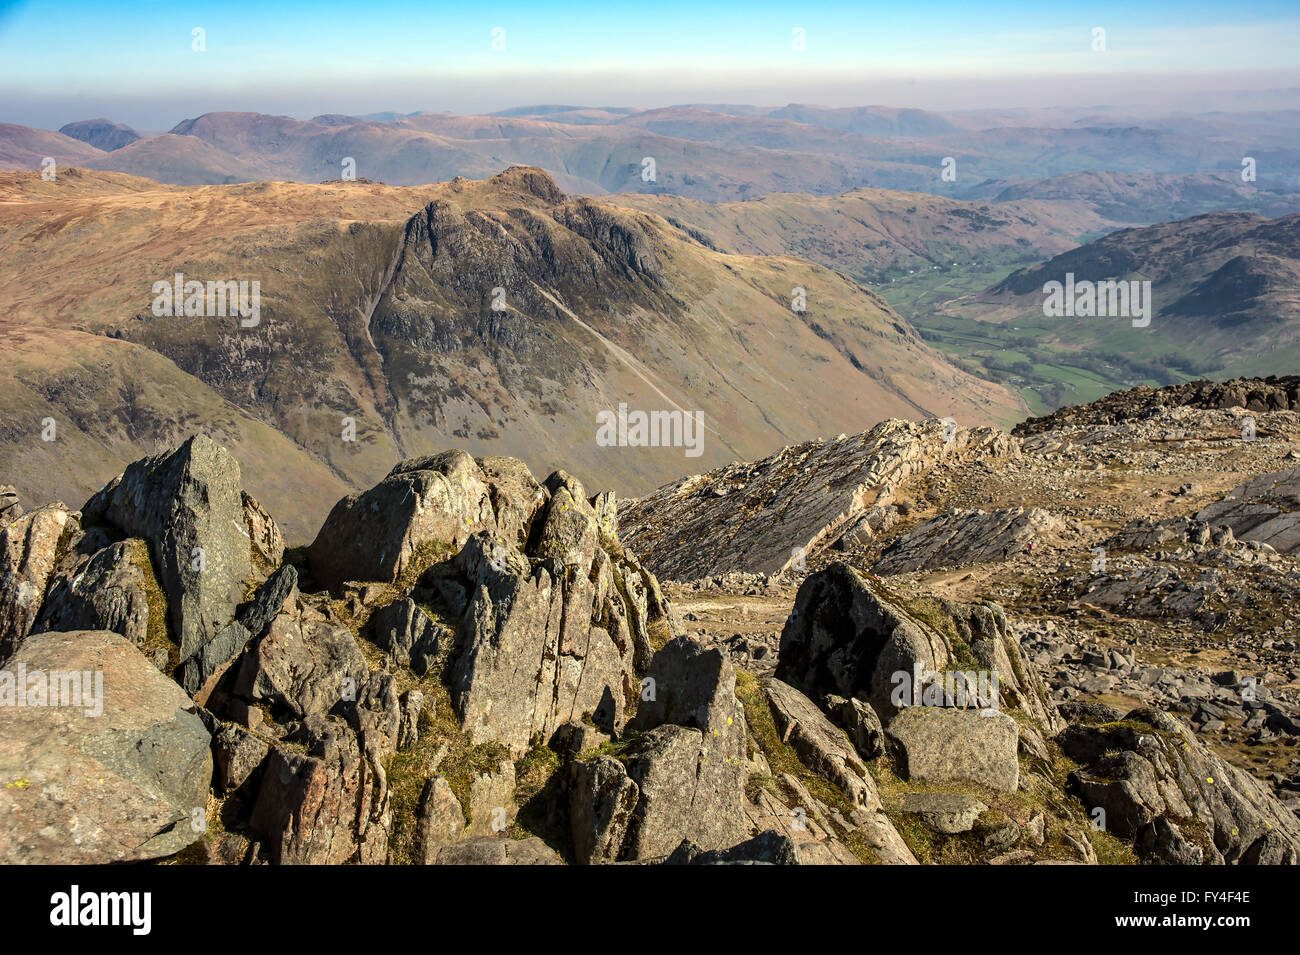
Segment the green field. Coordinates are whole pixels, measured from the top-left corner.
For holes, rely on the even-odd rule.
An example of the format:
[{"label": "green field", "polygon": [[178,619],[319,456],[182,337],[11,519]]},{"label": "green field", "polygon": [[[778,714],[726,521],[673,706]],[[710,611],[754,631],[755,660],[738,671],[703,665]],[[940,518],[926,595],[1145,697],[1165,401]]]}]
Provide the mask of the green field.
[{"label": "green field", "polygon": [[1086,403],[1111,392],[1140,385],[1166,385],[1215,374],[1219,370],[1208,355],[1167,339],[1158,320],[1147,329],[1136,329],[1124,319],[1058,319],[1031,310],[998,322],[965,315],[993,315],[993,308],[972,306],[961,300],[996,284],[1025,262],[979,263],[964,267],[931,268],[887,277],[874,286],[899,313],[910,320],[930,345],[941,351],[963,369],[1014,388],[1023,396],[1034,414],[1042,414],[1064,405]]}]

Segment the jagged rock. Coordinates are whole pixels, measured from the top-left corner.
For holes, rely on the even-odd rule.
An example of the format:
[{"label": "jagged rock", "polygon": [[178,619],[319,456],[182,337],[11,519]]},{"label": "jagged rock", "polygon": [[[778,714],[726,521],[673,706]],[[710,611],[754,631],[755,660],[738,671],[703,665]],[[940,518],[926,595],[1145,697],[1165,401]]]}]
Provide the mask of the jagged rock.
[{"label": "jagged rock", "polygon": [[148,540],[167,603],[173,631],[180,646],[180,661],[186,661],[230,623],[243,599],[245,582],[252,576],[251,542],[246,530],[239,464],[232,455],[205,435],[196,434],[175,450],[135,462],[83,506],[84,523],[107,522],[128,535]]},{"label": "jagged rock", "polygon": [[199,702],[205,704],[211,687],[207,685],[242,651],[252,637],[250,631],[239,622],[232,622],[225,627],[212,639],[206,643],[192,656],[181,664],[177,673],[178,682]]},{"label": "jagged rock", "polygon": [[520,840],[491,836],[480,836],[444,846],[439,850],[435,865],[561,865],[562,861],[557,853],[535,835]]},{"label": "jagged rock", "polygon": [[948,438],[942,421],[912,422],[892,418],[861,434],[789,447],[758,462],[736,464],[684,479],[637,500],[625,501],[620,513],[624,539],[659,578],[689,580],[734,571],[777,574],[833,542],[873,508],[890,506],[901,484],[944,460],[960,460],[977,453],[989,457],[1018,454],[1019,442],[994,428],[958,429]]},{"label": "jagged rock", "polygon": [[950,654],[944,636],[879,596],[858,574],[844,564],[836,563],[807,578],[799,589],[792,613],[783,629],[775,677],[817,698],[827,693],[867,699],[883,720],[892,716],[899,708],[891,701],[895,672],[911,673],[917,664],[926,672],[943,670]]},{"label": "jagged rock", "polygon": [[[402,751],[415,745],[419,738],[419,722],[425,708],[426,699],[422,692],[412,689],[403,694],[400,699],[401,713],[397,736],[397,748]],[[430,705],[430,717],[434,716]]]},{"label": "jagged rock", "polygon": [[909,780],[924,780],[931,783],[960,782],[975,783],[1006,792],[1014,792],[1019,784],[1018,729],[1015,720],[1001,712],[969,710],[914,705],[903,710],[892,719],[886,728],[887,734],[899,744],[902,768]]},{"label": "jagged rock", "polygon": [[414,860],[417,864],[430,865],[436,862],[439,850],[445,845],[460,840],[465,830],[464,810],[443,776],[434,776],[428,779],[422,792],[417,813],[417,822],[414,843]]},{"label": "jagged rock", "polygon": [[[203,816],[213,769],[209,734],[184,691],[164,676],[129,642],[115,633],[79,631],[29,635],[0,676],[0,701],[9,696],[0,707],[0,829],[0,862],[43,864],[88,864],[145,860],[174,854],[201,837],[205,825]],[[95,673],[91,693],[102,692],[102,716],[87,718],[95,708],[83,697],[80,706],[12,705],[18,667],[25,667],[29,680],[33,672]]]},{"label": "jagged rock", "polygon": [[629,648],[621,651],[608,632],[595,623],[595,594],[582,571],[568,572],[549,562],[530,570],[523,556],[495,554],[489,535],[475,535],[456,558],[473,594],[461,624],[463,637],[451,670],[452,702],[475,743],[498,740],[517,757],[527,750],[534,733],[549,739],[560,726],[591,714],[599,727],[622,726],[624,708],[633,691]]},{"label": "jagged rock", "polygon": [[684,840],[665,861],[665,865],[722,865],[751,864],[800,865],[794,842],[787,836],[775,830],[767,830],[745,841],[727,849],[705,851],[689,840]]},{"label": "jagged rock", "polygon": [[258,589],[251,602],[242,608],[237,615],[236,620],[251,633],[252,637],[260,637],[270,623],[285,607],[286,603],[292,600],[297,593],[298,575],[297,569],[292,565],[284,565],[273,572]]},{"label": "jagged rock", "polygon": [[840,788],[854,805],[873,810],[879,808],[880,802],[872,777],[845,734],[828,720],[815,705],[801,693],[779,680],[770,679],[763,682],[763,691],[771,709],[775,725],[783,741],[792,747],[802,762]]},{"label": "jagged rock", "polygon": [[56,575],[51,579],[48,592],[33,631],[107,630],[118,633],[137,646],[144,642],[148,634],[149,610],[146,592],[146,572],[140,564],[147,559],[144,541],[128,540],[101,549],[70,573]]},{"label": "jagged rock", "polygon": [[495,773],[479,773],[470,780],[469,811],[470,820],[466,832],[472,836],[499,834],[512,824],[517,813],[514,797],[516,779],[513,762],[502,760]]},{"label": "jagged rock", "polygon": [[249,826],[264,839],[272,862],[276,864],[341,864],[351,861],[372,864],[385,862],[390,815],[386,777],[381,764],[384,753],[373,746],[363,746],[356,735],[339,717],[330,717],[306,729],[307,756],[276,745],[268,756]]},{"label": "jagged rock", "polygon": [[1056,737],[1064,753],[1082,766],[1070,775],[1070,785],[1088,809],[1103,808],[1106,828],[1121,838],[1134,840],[1135,849],[1149,862],[1182,863],[1198,857],[1208,864],[1297,864],[1300,860],[1300,822],[1257,780],[1224,762],[1173,716],[1146,707],[1128,713],[1121,722],[1095,726],[1072,724]]},{"label": "jagged rock", "polygon": [[1196,515],[1197,520],[1214,525],[1226,525],[1237,539],[1265,543],[1281,554],[1293,554],[1300,549],[1300,468],[1257,476],[1228,492],[1223,499],[1207,506]]},{"label": "jagged rock", "polygon": [[[946,689],[957,684],[957,673],[970,673],[969,662],[949,674],[959,657],[974,662],[991,690],[993,674],[997,676],[996,706],[1025,709],[1049,734],[1058,729],[1058,718],[1031,663],[1023,658],[1017,641],[1011,636],[1004,613],[997,606],[935,601],[957,635],[958,646],[948,634],[916,616],[846,565],[837,562],[805,579],[798,592],[792,613],[783,629],[775,677],[816,699],[829,694],[867,700],[886,725],[903,703],[921,703],[929,687]],[[977,704],[974,691],[968,695],[971,706]],[[974,675],[977,690],[980,673]]]},{"label": "jagged rock", "polygon": [[32,629],[40,613],[48,584],[60,556],[60,548],[79,530],[78,515],[61,504],[52,504],[15,519],[0,529],[0,663],[11,656]]},{"label": "jagged rock", "polygon": [[600,529],[595,510],[587,500],[585,490],[580,482],[564,472],[556,472],[549,477],[544,485],[550,493],[550,497],[536,526],[528,550],[530,555],[541,559],[553,558],[563,565],[575,565],[581,568],[590,568],[600,541]]},{"label": "jagged rock", "polygon": [[1058,533],[1064,528],[1060,519],[1039,508],[1011,508],[989,512],[972,509],[961,509],[948,511],[922,524],[890,545],[872,569],[875,574],[888,575],[999,560],[1021,550],[1030,542],[1046,535]]},{"label": "jagged rock", "polygon": [[[697,768],[688,776],[691,814],[700,817],[691,822],[684,835],[707,849],[718,848],[744,830],[743,797],[746,725],[743,710],[735,695],[735,672],[729,660],[716,648],[707,650],[689,637],[676,637],[654,655],[648,674],[654,692],[650,699],[641,701],[633,729],[650,730],[670,724],[700,731],[701,737]],[[637,750],[640,755],[629,760],[629,774],[641,787],[642,799],[638,809],[640,828],[635,837],[641,855],[657,854],[644,847],[657,838],[658,813],[667,807],[656,804],[638,773],[644,773],[648,779],[658,776],[655,760],[648,751]],[[674,746],[662,749],[666,753],[683,751]],[[681,839],[677,839],[663,851],[671,851]],[[679,735],[676,743],[684,743],[686,738]]]},{"label": "jagged rock", "polygon": [[[740,784],[730,793],[697,783],[697,775],[706,769],[705,751],[706,737],[699,729],[665,724],[650,731],[636,742],[626,756],[627,775],[637,786],[639,795],[637,809],[620,857],[642,859],[668,855],[685,838],[716,848],[733,844],[744,835]],[[713,766],[711,776],[723,775]]]},{"label": "jagged rock", "polygon": [[683,637],[670,642],[654,656],[648,677],[654,690],[638,711],[635,729],[643,732],[627,749],[621,762],[599,757],[571,769],[570,806],[575,845],[580,847],[579,862],[613,859],[648,859],[668,855],[686,838],[709,850],[733,846],[746,835],[743,786],[746,776],[744,715],[735,693],[735,673],[724,655]]},{"label": "jagged rock", "polygon": [[639,799],[639,790],[620,762],[608,756],[599,756],[586,761],[576,761],[570,764],[570,788],[569,819],[575,859],[579,864],[594,864],[618,861],[625,837]]},{"label": "jagged rock", "polygon": [[255,499],[245,492],[241,492],[244,520],[254,553],[264,566],[268,568],[279,567],[283,559],[285,548],[282,532],[268,511]]},{"label": "jagged rock", "polygon": [[391,655],[398,666],[410,667],[417,675],[424,675],[437,658],[441,647],[448,645],[455,636],[450,629],[434,621],[408,597],[394,602],[376,612],[372,618],[371,624],[376,644]]},{"label": "jagged rock", "polygon": [[[517,540],[541,503],[539,487],[524,470],[510,467],[505,459],[491,459],[492,475],[465,451],[451,451],[401,462],[380,483],[366,492],[341,499],[331,511],[307,554],[318,585],[334,591],[346,580],[394,581],[406,572],[419,547],[440,547],[446,553],[455,553],[474,532],[496,529],[509,544]],[[498,485],[489,484],[496,474]]]},{"label": "jagged rock", "polygon": [[24,509],[21,504],[18,491],[11,485],[0,485],[0,528],[24,515]]},{"label": "jagged rock", "polygon": [[248,700],[285,707],[292,716],[300,718],[313,713],[326,714],[346,698],[357,699],[366,682],[368,670],[363,656],[351,632],[308,610],[299,613],[284,610],[273,619],[266,634],[245,654],[235,687],[236,693]]},{"label": "jagged rock", "polygon": [[262,764],[269,752],[269,745],[263,740],[241,727],[228,723],[222,723],[213,737],[214,773],[214,788],[221,793],[228,793],[242,786]]},{"label": "jagged rock", "polygon": [[883,727],[878,716],[868,703],[858,699],[848,699],[828,693],[823,702],[824,708],[838,725],[845,730],[858,753],[865,760],[874,760],[885,753],[885,739]]},{"label": "jagged rock", "polygon": [[974,828],[976,821],[989,807],[974,797],[950,793],[908,793],[903,797],[901,808],[903,812],[918,815],[923,824],[935,832],[952,835],[967,832]]}]

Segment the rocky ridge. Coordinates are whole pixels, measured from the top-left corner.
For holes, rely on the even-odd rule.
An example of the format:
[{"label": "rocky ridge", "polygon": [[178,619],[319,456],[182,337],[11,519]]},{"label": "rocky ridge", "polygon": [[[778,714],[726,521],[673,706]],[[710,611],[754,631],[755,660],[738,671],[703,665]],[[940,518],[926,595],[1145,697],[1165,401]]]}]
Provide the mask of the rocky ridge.
[{"label": "rocky ridge", "polygon": [[[1287,461],[1300,443],[1300,421],[1292,411],[1258,412],[1260,440],[1231,439],[1245,411],[1173,405],[1142,419],[1069,426],[1025,438],[900,422],[725,470],[731,483],[687,478],[674,493],[625,506],[560,471],[538,481],[519,460],[450,451],[400,462],[374,488],[338,502],[309,547],[285,551],[273,518],[243,491],[235,458],[202,435],[133,465],[77,511],[56,503],[28,513],[1,493],[0,703],[17,670],[101,674],[105,692],[77,698],[105,720],[65,705],[0,706],[0,853],[11,861],[365,864],[1112,863],[1292,864],[1300,860],[1299,647],[1290,636],[1300,570],[1285,547],[1240,538],[1289,515]],[[771,572],[686,562],[678,519],[711,524],[705,557],[729,539],[748,559],[773,560]],[[779,533],[795,527],[804,552],[792,561]],[[686,579],[659,583],[659,567],[683,567]]]}]

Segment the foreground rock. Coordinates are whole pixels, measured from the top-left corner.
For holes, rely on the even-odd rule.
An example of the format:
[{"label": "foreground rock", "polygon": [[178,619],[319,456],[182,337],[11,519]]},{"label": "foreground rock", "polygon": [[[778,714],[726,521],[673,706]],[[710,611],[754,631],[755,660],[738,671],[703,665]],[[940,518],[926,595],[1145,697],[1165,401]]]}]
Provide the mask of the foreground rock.
[{"label": "foreground rock", "polygon": [[79,531],[77,515],[60,504],[53,504],[16,518],[0,528],[0,663],[11,656],[31,630],[40,612],[47,586],[60,555],[60,550],[70,536]]},{"label": "foreground rock", "polygon": [[[102,690],[102,716],[85,697],[75,706],[0,705],[0,846],[0,860],[7,863],[84,864],[145,860],[174,854],[198,839],[206,829],[206,808],[213,770],[209,735],[185,693],[156,669],[131,643],[115,633],[81,631],[44,633],[29,637],[5,669],[12,674],[22,665],[30,676],[35,670],[93,676]],[[0,671],[0,694],[6,674]]]},{"label": "foreground rock", "polygon": [[1111,833],[1133,842],[1136,852],[1147,862],[1167,864],[1300,864],[1300,820],[1267,791],[1263,784],[1219,758],[1174,717],[1156,710],[1139,708],[1117,722],[1073,723],[1056,738],[1065,754],[1082,765],[1069,779],[1077,796]]},{"label": "foreground rock", "polygon": [[1016,454],[1018,442],[994,428],[956,429],[950,435],[942,421],[920,423],[889,419],[866,433],[789,447],[759,462],[736,464],[701,475],[689,477],[624,506],[620,518],[625,540],[659,578],[689,580],[730,572],[775,574],[794,566],[849,532],[870,534],[873,510],[891,505],[902,483],[940,462],[979,454],[992,457]]},{"label": "foreground rock", "polygon": [[728,660],[717,649],[707,651],[689,638],[677,638],[655,655],[649,673],[654,698],[642,703],[634,728],[645,733],[634,741],[620,761],[603,757],[573,765],[570,812],[576,858],[583,863],[655,858],[669,855],[686,838],[704,851],[732,847],[748,834],[743,805],[745,777],[745,723],[743,711],[735,695],[735,674]]},{"label": "foreground rock", "polygon": [[776,676],[817,700],[828,694],[866,700],[886,724],[906,704],[989,708],[990,701],[980,699],[981,684],[990,689],[996,675],[996,708],[1023,709],[1043,733],[1053,733],[1060,722],[1033,667],[1024,660],[1017,642],[1009,632],[1005,615],[997,606],[933,600],[926,609],[930,622],[913,613],[876,583],[870,583],[845,564],[835,563],[804,580],[782,634]]},{"label": "foreground rock", "polygon": [[84,524],[102,522],[128,536],[147,540],[156,565],[182,662],[191,658],[233,620],[236,607],[244,598],[246,582],[253,576],[252,545],[246,526],[239,465],[232,455],[205,435],[197,434],[174,451],[135,462],[83,506]]},{"label": "foreground rock", "polygon": [[475,458],[463,451],[450,451],[399,463],[380,484],[363,493],[346,497],[334,506],[308,552],[318,585],[334,591],[346,580],[393,581],[407,571],[413,559],[422,559],[426,566],[433,562],[431,550],[440,550],[442,559],[458,550],[473,532],[496,530],[510,548],[524,543],[521,535],[543,500],[541,489],[521,462],[506,458]]}]

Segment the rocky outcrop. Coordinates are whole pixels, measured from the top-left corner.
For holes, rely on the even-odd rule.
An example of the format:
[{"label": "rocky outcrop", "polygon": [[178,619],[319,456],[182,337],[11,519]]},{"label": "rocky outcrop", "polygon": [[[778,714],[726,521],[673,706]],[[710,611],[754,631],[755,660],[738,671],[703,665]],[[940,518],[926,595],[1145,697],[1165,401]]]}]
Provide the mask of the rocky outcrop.
[{"label": "rocky outcrop", "polygon": [[[206,810],[213,769],[209,735],[186,693],[159,672],[131,643],[113,632],[47,632],[29,636],[0,674],[0,718],[0,860],[8,863],[83,864],[146,860],[174,854],[200,838],[207,826]],[[39,701],[32,696],[38,683],[47,689]],[[13,694],[26,690],[24,705],[17,705]]]},{"label": "rocky outcrop", "polygon": [[479,461],[463,451],[450,451],[399,463],[380,484],[363,493],[343,498],[331,511],[308,552],[312,570],[319,585],[334,591],[346,580],[393,581],[406,572],[414,559],[427,565],[455,553],[474,532],[494,529],[510,547],[516,546],[542,499],[542,491],[523,466],[511,467],[501,457]]},{"label": "rocky outcrop", "polygon": [[265,840],[271,862],[278,864],[342,864],[348,862],[376,864],[386,861],[387,831],[391,821],[381,751],[367,744],[338,717],[322,720],[306,730],[309,736],[306,755],[275,746],[269,755],[249,827]]},{"label": "rocky outcrop", "polygon": [[1228,526],[1236,538],[1268,545],[1279,553],[1293,554],[1300,550],[1300,468],[1259,476],[1232,490],[1221,500],[1204,507],[1195,518],[1209,524]]},{"label": "rocky outcrop", "polygon": [[135,462],[83,506],[84,524],[105,523],[126,536],[143,538],[148,542],[167,601],[168,612],[182,663],[196,654],[232,621],[253,572],[250,540],[246,527],[239,465],[232,455],[205,435],[196,434],[176,450]]},{"label": "rocky outcrop", "polygon": [[11,656],[32,629],[42,608],[47,586],[68,539],[79,531],[78,515],[60,504],[52,504],[16,518],[0,528],[0,663]]},{"label": "rocky outcrop", "polygon": [[893,542],[883,553],[871,570],[876,574],[887,575],[960,566],[1008,558],[1009,554],[1022,552],[1034,539],[1063,530],[1062,521],[1040,508],[1011,508],[990,512],[974,509],[961,509],[948,511],[930,520]]},{"label": "rocky outcrop", "polygon": [[745,771],[745,723],[743,711],[735,695],[735,674],[720,650],[707,650],[688,638],[676,638],[655,655],[646,682],[648,696],[639,710],[633,728],[640,733],[617,761],[600,756],[572,768],[570,812],[575,849],[581,862],[667,857],[686,838],[705,850],[730,847],[741,841],[748,831],[742,802]]},{"label": "rocky outcrop", "polygon": [[865,765],[844,733],[830,722],[808,698],[780,680],[772,679],[765,682],[763,689],[782,740],[792,747],[802,762],[841,789],[854,806],[879,808],[880,802],[874,783]]},{"label": "rocky outcrop", "polygon": [[1028,419],[1015,427],[1013,434],[1024,436],[1071,426],[1114,423],[1120,421],[1146,418],[1164,408],[1226,409],[1239,408],[1256,412],[1300,410],[1300,376],[1288,375],[1263,378],[1245,378],[1224,382],[1200,380],[1161,388],[1142,387],[1113,393],[1089,404],[1062,408],[1046,416]]},{"label": "rocky outcrop", "polygon": [[1071,787],[1096,820],[1115,836],[1132,841],[1139,856],[1148,862],[1170,864],[1300,864],[1300,820],[1273,797],[1261,783],[1223,761],[1178,720],[1156,709],[1137,709],[1118,722],[1070,724],[1056,738],[1064,753],[1082,766],[1070,776]]},{"label": "rocky outcrop", "polygon": [[733,571],[775,574],[797,565],[847,532],[863,533],[862,519],[892,503],[901,485],[942,460],[959,460],[978,454],[989,458],[1017,454],[1018,442],[995,428],[948,429],[943,422],[932,420],[921,423],[890,419],[863,433],[789,447],[759,462],[734,464],[702,475],[694,475],[622,506],[620,516],[624,539],[659,578],[689,580]]},{"label": "rocky outcrop", "polygon": [[454,633],[444,625],[434,621],[412,599],[404,598],[386,606],[375,613],[371,621],[373,639],[380,648],[390,654],[395,665],[409,668],[419,675],[426,673],[439,655],[441,649],[449,649]]},{"label": "rocky outcrop", "polygon": [[81,561],[70,572],[54,575],[35,627],[35,631],[106,630],[118,633],[137,646],[145,641],[149,626],[149,611],[146,584],[147,546],[143,541],[133,539],[114,544],[97,551],[91,558]]},{"label": "rocky outcrop", "polygon": [[997,675],[995,708],[1024,710],[1045,733],[1053,731],[1058,721],[1037,674],[1023,658],[1016,640],[1009,633],[1005,614],[995,606],[934,600],[924,610],[924,618],[908,609],[876,582],[869,582],[845,564],[836,563],[805,579],[798,592],[793,610],[783,630],[775,676],[817,699],[829,694],[866,700],[887,725],[904,704],[987,707],[989,701],[978,698],[981,677],[989,688]]}]

